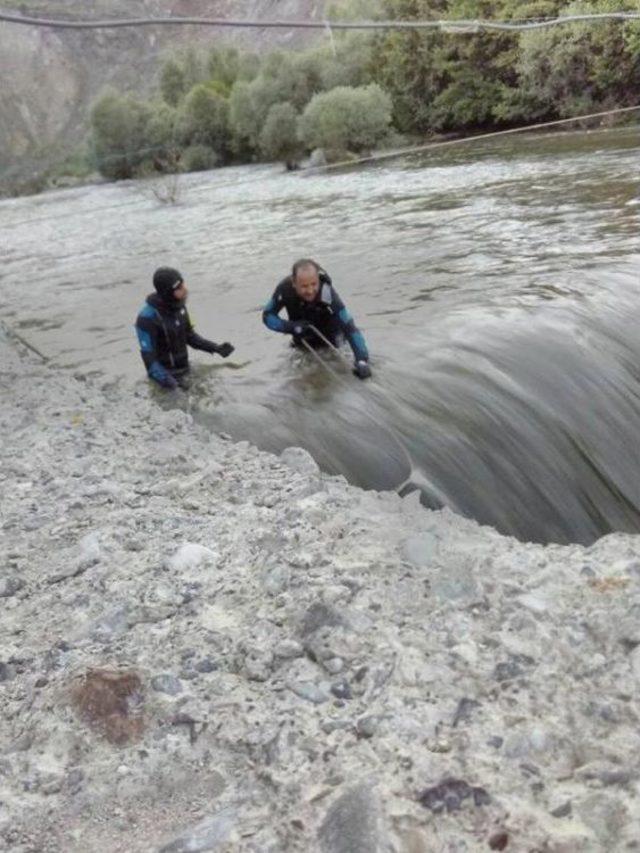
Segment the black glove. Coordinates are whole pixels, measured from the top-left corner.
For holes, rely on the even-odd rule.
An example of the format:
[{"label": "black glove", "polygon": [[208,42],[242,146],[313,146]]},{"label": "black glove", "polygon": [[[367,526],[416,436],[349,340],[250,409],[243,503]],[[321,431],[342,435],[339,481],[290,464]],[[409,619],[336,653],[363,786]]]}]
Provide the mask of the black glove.
[{"label": "black glove", "polygon": [[311,324],[308,321],[302,320],[298,321],[292,321],[292,327],[291,332],[294,336],[299,337],[305,335],[310,329]]},{"label": "black glove", "polygon": [[221,357],[226,358],[234,352],[234,347],[228,342],[224,343],[216,346],[214,352],[220,355]]},{"label": "black glove", "polygon": [[366,379],[371,377],[371,370],[368,363],[365,361],[356,361],[353,370],[353,374],[362,380]]}]

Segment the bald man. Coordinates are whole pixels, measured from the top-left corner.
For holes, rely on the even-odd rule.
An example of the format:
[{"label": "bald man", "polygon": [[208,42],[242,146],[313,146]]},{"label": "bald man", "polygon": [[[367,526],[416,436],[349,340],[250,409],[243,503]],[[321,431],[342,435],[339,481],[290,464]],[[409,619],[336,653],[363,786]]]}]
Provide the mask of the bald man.
[{"label": "bald man", "polygon": [[[363,335],[357,328],[353,318],[333,287],[330,277],[314,260],[305,258],[297,261],[293,266],[292,273],[280,282],[263,311],[263,323],[273,331],[292,335],[294,346],[303,346],[303,342],[316,349],[327,345],[314,330],[315,327],[332,345],[339,346],[345,338],[351,347],[354,357],[354,374],[363,380],[371,376],[368,349]],[[283,308],[286,312],[287,320],[279,316]]]}]

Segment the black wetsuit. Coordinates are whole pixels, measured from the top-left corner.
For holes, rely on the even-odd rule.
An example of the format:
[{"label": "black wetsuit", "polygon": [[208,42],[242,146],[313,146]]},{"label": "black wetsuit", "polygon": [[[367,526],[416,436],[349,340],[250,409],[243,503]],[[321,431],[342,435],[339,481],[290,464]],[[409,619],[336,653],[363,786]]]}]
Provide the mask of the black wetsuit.
[{"label": "black wetsuit", "polygon": [[218,352],[218,345],[198,335],[195,331],[184,302],[175,299],[171,302],[164,301],[157,293],[153,293],[146,298],[146,303],[137,318],[135,326],[141,350],[141,355],[149,376],[163,387],[174,388],[179,384],[178,379],[189,371],[188,346],[211,353]]},{"label": "black wetsuit", "polygon": [[[313,330],[300,324],[311,324],[336,347],[346,338],[357,362],[367,362],[369,357],[366,343],[363,335],[357,328],[352,317],[326,275],[321,274],[319,292],[312,302],[307,302],[299,297],[294,288],[291,275],[284,279],[277,286],[273,295],[263,309],[263,322],[271,330],[292,335],[294,343],[300,345],[303,340],[315,348],[326,345]],[[278,315],[283,308],[287,310],[288,321]]]}]

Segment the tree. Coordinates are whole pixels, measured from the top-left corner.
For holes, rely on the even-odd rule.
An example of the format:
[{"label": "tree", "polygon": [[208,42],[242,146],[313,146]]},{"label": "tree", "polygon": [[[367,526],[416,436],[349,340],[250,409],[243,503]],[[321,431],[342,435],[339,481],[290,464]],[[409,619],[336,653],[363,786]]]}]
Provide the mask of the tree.
[{"label": "tree", "polygon": [[298,135],[298,123],[299,115],[291,103],[286,102],[272,106],[268,114],[260,136],[260,150],[264,157],[273,160],[281,160],[289,164],[297,160],[301,151],[301,145]]},{"label": "tree", "polygon": [[335,150],[356,152],[370,149],[383,140],[390,130],[392,105],[390,97],[376,83],[363,87],[338,87],[328,92],[315,95],[307,106],[301,118],[300,125],[301,136],[308,148],[322,147]]},{"label": "tree", "polygon": [[[635,103],[640,85],[640,57],[631,50],[634,41],[628,37],[634,33],[633,28],[610,21],[596,25],[578,22],[562,28],[528,32],[522,35],[518,67],[521,92],[561,116],[570,116],[602,106],[614,106]],[[607,0],[595,3],[572,3],[560,11],[564,15],[612,11],[612,3]]]},{"label": "tree", "polygon": [[247,150],[254,153],[259,150],[261,131],[270,108],[279,101],[277,84],[275,79],[261,75],[249,83],[243,81],[237,82],[233,86],[229,100],[229,121],[236,151]]},{"label": "tree", "polygon": [[154,166],[158,171],[171,172],[176,170],[180,161],[181,151],[181,146],[178,139],[178,123],[179,115],[178,110],[163,102],[151,104],[151,111],[145,130],[146,141],[150,151]]},{"label": "tree", "polygon": [[149,106],[129,96],[123,96],[113,91],[106,91],[94,105],[91,111],[92,150],[98,169],[104,176],[115,180],[132,178],[141,164],[149,155],[146,131],[151,112]]},{"label": "tree", "polygon": [[174,107],[177,106],[181,99],[186,93],[187,89],[184,71],[180,65],[172,58],[164,63],[161,69],[160,80],[160,86],[162,97],[167,104]]},{"label": "tree", "polygon": [[227,99],[203,84],[198,84],[187,95],[182,106],[179,122],[179,130],[181,141],[187,145],[205,145],[217,152],[222,157],[229,150],[229,109]]},{"label": "tree", "polygon": [[215,150],[205,145],[200,145],[196,144],[188,147],[183,153],[182,160],[182,164],[184,171],[189,172],[204,171],[212,169],[217,165],[219,159]]}]

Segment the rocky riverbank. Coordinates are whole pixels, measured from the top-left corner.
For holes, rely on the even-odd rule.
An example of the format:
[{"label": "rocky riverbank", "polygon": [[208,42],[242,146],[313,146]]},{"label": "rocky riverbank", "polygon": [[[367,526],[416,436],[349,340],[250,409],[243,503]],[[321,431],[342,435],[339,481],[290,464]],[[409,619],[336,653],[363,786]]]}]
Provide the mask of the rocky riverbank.
[{"label": "rocky riverbank", "polygon": [[280,459],[203,431],[181,407],[164,411],[146,390],[126,399],[112,388],[54,372],[0,336],[1,517],[0,522],[0,850],[121,853],[215,851],[358,853],[504,850],[565,852],[639,850],[640,539],[611,535],[590,548],[524,545],[447,512],[427,512],[410,496],[359,491],[340,478],[324,477],[304,450],[290,449]]}]

